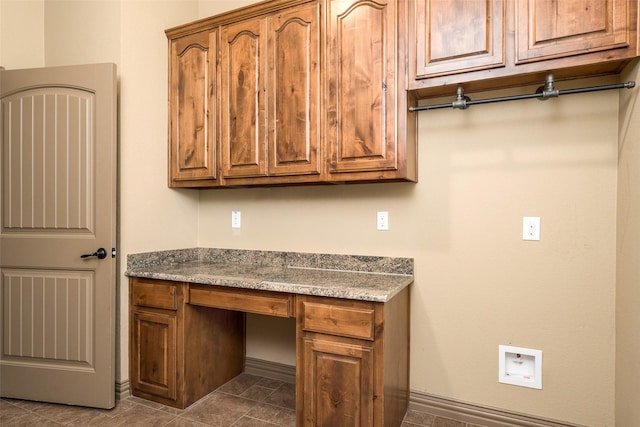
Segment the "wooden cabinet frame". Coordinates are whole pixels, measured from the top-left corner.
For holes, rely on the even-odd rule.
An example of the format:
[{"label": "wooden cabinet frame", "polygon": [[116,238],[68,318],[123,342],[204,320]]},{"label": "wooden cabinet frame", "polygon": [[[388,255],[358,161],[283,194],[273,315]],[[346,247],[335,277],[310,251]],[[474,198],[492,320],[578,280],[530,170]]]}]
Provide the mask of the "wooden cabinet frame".
[{"label": "wooden cabinet frame", "polygon": [[[457,86],[462,86],[466,93],[534,84],[542,85],[547,74],[552,73],[557,81],[598,75],[619,73],[629,61],[640,54],[638,42],[638,0],[594,0],[572,1],[510,0],[453,0],[445,2],[437,0],[408,0],[399,2],[401,9],[400,16],[407,21],[408,48],[407,52],[408,72],[407,88],[417,98],[448,96],[455,98]],[[429,7],[430,2],[450,14],[452,20],[455,7],[463,8],[454,24],[459,34],[453,35],[449,26],[438,29],[438,21],[430,21],[434,8]],[[443,52],[433,54],[433,46],[440,43],[432,38],[434,29],[436,37],[447,34],[460,42],[449,40]],[[477,26],[457,26],[458,22],[470,24],[474,9],[481,10],[487,22]],[[501,47],[503,59],[500,64],[498,52]],[[489,47],[496,54],[493,59]]]},{"label": "wooden cabinet frame", "polygon": [[[232,288],[138,278],[130,278],[130,373],[132,394],[167,405],[183,409],[240,373],[244,368],[245,312],[285,317],[296,317],[296,405],[298,426],[315,426],[350,425],[364,427],[400,426],[409,405],[409,287],[405,288],[385,303]],[[207,363],[203,363],[203,354],[207,354]]]},{"label": "wooden cabinet frame", "polygon": [[[313,183],[352,182],[417,181],[416,117],[406,111],[412,96],[407,94],[404,52],[406,38],[398,22],[399,1],[391,0],[352,0],[348,2],[332,0],[271,0],[167,30],[170,46],[169,104],[172,112],[170,117],[169,186],[205,188]],[[204,39],[206,33],[211,37],[208,41],[211,76],[208,94],[198,90],[190,113],[180,116],[177,104],[182,98],[184,82],[178,81],[180,70],[190,71],[200,60],[194,52],[192,61],[176,59],[179,49],[175,47],[182,38]],[[196,88],[203,86],[196,81],[210,77],[205,72],[191,72]],[[207,126],[200,125],[206,115]],[[211,153],[218,156],[209,163]]]}]

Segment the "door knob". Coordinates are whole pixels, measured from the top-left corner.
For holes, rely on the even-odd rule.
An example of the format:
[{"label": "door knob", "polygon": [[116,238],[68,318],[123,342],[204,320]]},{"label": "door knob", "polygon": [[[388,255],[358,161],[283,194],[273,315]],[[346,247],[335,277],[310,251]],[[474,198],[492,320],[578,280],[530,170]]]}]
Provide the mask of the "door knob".
[{"label": "door knob", "polygon": [[83,258],[96,257],[100,259],[103,259],[107,257],[107,251],[103,248],[99,248],[96,252],[88,254],[84,254],[79,257]]}]

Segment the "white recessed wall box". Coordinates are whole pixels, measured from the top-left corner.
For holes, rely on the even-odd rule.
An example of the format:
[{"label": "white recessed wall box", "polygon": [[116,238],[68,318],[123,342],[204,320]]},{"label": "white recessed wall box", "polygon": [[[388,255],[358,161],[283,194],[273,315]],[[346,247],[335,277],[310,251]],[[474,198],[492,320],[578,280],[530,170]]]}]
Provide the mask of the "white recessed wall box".
[{"label": "white recessed wall box", "polygon": [[538,389],[542,389],[542,350],[537,350],[503,345],[499,345],[499,374],[498,381],[502,383]]}]

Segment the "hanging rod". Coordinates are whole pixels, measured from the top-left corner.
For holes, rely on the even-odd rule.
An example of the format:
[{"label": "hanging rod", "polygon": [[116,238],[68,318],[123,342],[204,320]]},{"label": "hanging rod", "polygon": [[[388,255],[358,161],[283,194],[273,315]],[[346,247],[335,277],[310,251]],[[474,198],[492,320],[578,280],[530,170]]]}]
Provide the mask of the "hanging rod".
[{"label": "hanging rod", "polygon": [[472,105],[484,104],[534,98],[542,101],[562,95],[627,88],[628,89],[635,87],[635,82],[631,81],[623,83],[563,90],[556,89],[554,85],[554,78],[553,74],[549,74],[546,78],[545,85],[538,88],[536,92],[531,94],[517,95],[476,100],[472,100],[464,94],[464,90],[460,85],[457,89],[457,95],[455,100],[451,103],[440,104],[424,106],[409,107],[410,112],[449,108],[465,110]]}]

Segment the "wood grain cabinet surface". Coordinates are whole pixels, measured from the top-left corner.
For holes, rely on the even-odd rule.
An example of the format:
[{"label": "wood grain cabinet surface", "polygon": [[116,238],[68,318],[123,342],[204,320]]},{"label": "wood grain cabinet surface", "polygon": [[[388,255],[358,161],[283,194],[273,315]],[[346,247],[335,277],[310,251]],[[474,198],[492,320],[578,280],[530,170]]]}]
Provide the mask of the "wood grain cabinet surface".
[{"label": "wood grain cabinet surface", "polygon": [[223,26],[221,46],[222,126],[222,159],[223,177],[227,185],[249,185],[307,181],[318,181],[321,172],[320,115],[320,52],[319,48],[320,4],[313,3]]},{"label": "wood grain cabinet surface", "polygon": [[466,92],[494,89],[519,85],[543,83],[546,74],[553,73],[557,80],[620,72],[629,60],[638,56],[638,39],[637,22],[638,0],[592,0],[570,1],[535,0],[409,0],[405,14],[408,24],[408,51],[409,75],[408,88],[421,98],[444,95],[455,96],[457,86],[462,85]]},{"label": "wood grain cabinet surface", "polygon": [[[244,365],[244,333],[245,313],[223,310],[213,310],[184,303],[188,298],[189,284],[149,279],[131,278],[130,283],[130,375],[132,394],[173,407],[185,408],[242,372]],[[203,354],[219,363],[203,363]],[[226,333],[220,334],[221,328]]]},{"label": "wood grain cabinet surface", "polygon": [[296,318],[296,409],[298,426],[323,426],[378,427],[400,426],[408,407],[409,387],[409,287],[404,288],[385,303],[318,296],[310,296],[270,291],[220,287],[140,278],[130,278],[130,373],[132,394],[150,400],[183,409],[243,371],[245,356],[245,312]]},{"label": "wood grain cabinet surface", "polygon": [[326,141],[328,145],[328,181],[365,181],[404,180],[413,181],[417,179],[415,144],[415,124],[408,121],[415,118],[407,115],[407,95],[405,91],[403,62],[404,52],[400,47],[398,16],[398,2],[382,0],[376,1],[363,0],[351,1],[327,0],[327,62]]},{"label": "wood grain cabinet surface", "polygon": [[169,43],[170,58],[169,69],[169,186],[184,187],[207,185],[217,182],[216,145],[217,147],[216,93],[217,85],[216,80],[217,29],[171,39]]},{"label": "wood grain cabinet surface", "polygon": [[416,79],[424,79],[434,77],[505,66],[505,41],[506,5],[504,0],[475,1],[471,0],[414,0],[413,15],[414,33],[409,73]]},{"label": "wood grain cabinet surface", "polygon": [[408,405],[409,343],[408,288],[385,304],[377,303],[300,295],[296,298],[298,348],[297,353],[297,426],[347,426],[360,427],[401,425]]},{"label": "wood grain cabinet surface", "polygon": [[407,113],[406,74],[404,70],[404,37],[399,36],[397,1],[384,0],[270,0],[168,30],[170,67],[169,84],[170,124],[169,186],[202,188],[340,182],[417,181],[415,134],[415,116]]}]

